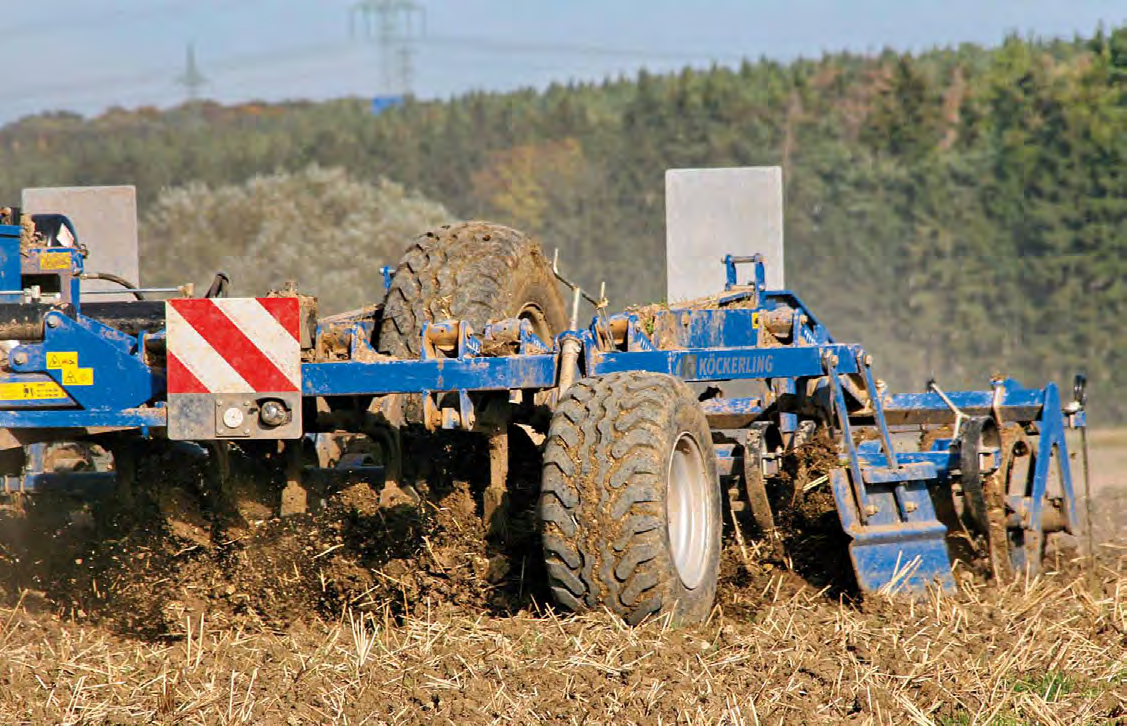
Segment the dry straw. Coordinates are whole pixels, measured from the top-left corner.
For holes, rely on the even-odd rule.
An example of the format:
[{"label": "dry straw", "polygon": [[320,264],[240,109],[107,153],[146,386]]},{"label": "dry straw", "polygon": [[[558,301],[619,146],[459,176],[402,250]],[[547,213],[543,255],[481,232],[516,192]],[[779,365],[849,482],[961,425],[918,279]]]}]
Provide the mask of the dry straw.
[{"label": "dry straw", "polygon": [[1127,691],[1127,578],[1123,548],[1105,546],[1094,590],[1085,574],[1076,570],[995,586],[966,581],[956,595],[931,594],[925,601],[878,595],[859,606],[837,604],[824,593],[797,585],[789,573],[771,573],[762,589],[726,592],[707,626],[681,629],[660,621],[630,629],[609,615],[563,616],[550,609],[503,619],[474,615],[430,615],[397,623],[385,613],[346,612],[337,623],[317,622],[282,633],[224,628],[199,617],[185,619],[183,637],[173,643],[145,643],[30,611],[25,601],[0,612],[0,710],[7,723],[501,723],[740,724],[777,723],[1053,724],[1114,723],[1123,718]]}]

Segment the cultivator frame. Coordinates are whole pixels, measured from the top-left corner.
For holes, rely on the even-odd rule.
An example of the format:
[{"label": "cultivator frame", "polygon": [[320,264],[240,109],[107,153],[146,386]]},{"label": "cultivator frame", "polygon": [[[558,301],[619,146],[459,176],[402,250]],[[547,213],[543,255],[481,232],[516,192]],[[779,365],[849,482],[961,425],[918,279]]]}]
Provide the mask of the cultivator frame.
[{"label": "cultivator frame", "polygon": [[[30,248],[18,225],[0,225],[0,326],[14,342],[0,378],[0,449],[29,452],[23,467],[3,479],[4,492],[25,492],[104,474],[59,476],[44,470],[42,442],[163,438],[180,428],[198,441],[238,443],[252,437],[245,417],[256,417],[254,438],[288,439],[324,431],[355,431],[383,436],[388,471],[399,471],[395,432],[408,423],[402,412],[404,396],[421,397],[424,428],[479,431],[490,437],[491,450],[504,451],[508,423],[535,420],[579,380],[640,370],[700,385],[699,404],[713,431],[718,486],[738,492],[763,537],[775,537],[771,487],[781,460],[823,429],[838,443],[839,461],[827,476],[861,591],[914,591],[955,586],[951,568],[957,559],[984,557],[994,575],[1039,568],[1047,534],[1079,532],[1065,430],[1085,426],[1082,391],[1065,407],[1055,384],[1028,390],[1012,380],[995,379],[987,390],[945,393],[935,384],[925,393],[889,394],[872,373],[872,358],[860,345],[839,343],[795,293],[765,289],[765,266],[759,255],[724,258],[724,291],[707,300],[610,316],[602,305],[588,327],[573,325],[550,340],[540,339],[526,319],[499,320],[476,332],[463,320],[428,322],[422,328],[421,358],[413,361],[382,356],[373,344],[380,308],[376,306],[316,321],[303,301],[293,298],[300,349],[300,379],[295,397],[251,389],[220,391],[199,425],[178,428],[177,416],[186,415],[170,401],[170,335],[164,305],[138,301],[135,314],[88,305],[77,286],[85,259],[80,249]],[[758,381],[759,396],[726,396],[718,385],[733,381]],[[507,466],[492,456],[492,501],[500,502]],[[300,469],[290,468],[290,489],[301,489]],[[957,553],[959,539],[971,543],[966,557]]]}]

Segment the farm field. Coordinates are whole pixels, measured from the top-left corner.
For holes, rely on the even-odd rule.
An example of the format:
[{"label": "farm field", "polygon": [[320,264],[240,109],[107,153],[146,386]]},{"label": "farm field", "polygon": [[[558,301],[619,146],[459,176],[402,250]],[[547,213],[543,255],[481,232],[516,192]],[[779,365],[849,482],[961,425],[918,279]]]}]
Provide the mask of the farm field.
[{"label": "farm field", "polygon": [[514,490],[514,530],[505,547],[487,544],[476,510],[474,481],[432,479],[428,514],[419,518],[395,494],[357,485],[336,493],[319,514],[289,520],[250,519],[246,526],[217,530],[194,498],[193,469],[172,456],[150,463],[155,511],[149,519],[87,507],[9,513],[0,522],[0,723],[368,723],[723,723],[1114,724],[1127,719],[1127,430],[1092,432],[1093,516],[1098,547],[1095,568],[1074,553],[1057,555],[1043,577],[1000,585],[967,578],[956,595],[934,594],[923,600],[871,597],[860,602],[845,587],[794,571],[761,553],[755,542],[727,546],[718,605],[706,625],[680,629],[658,621],[632,629],[606,614],[571,616],[549,606],[530,517],[531,493]]},{"label": "farm field", "polygon": [[[1127,726],[1127,406],[1122,317],[1127,289],[1127,1],[951,3],[705,3],[434,3],[421,0],[116,3],[9,3],[13,77],[0,112],[0,630],[0,724],[866,724]],[[1098,431],[1062,431],[1083,406]]]}]

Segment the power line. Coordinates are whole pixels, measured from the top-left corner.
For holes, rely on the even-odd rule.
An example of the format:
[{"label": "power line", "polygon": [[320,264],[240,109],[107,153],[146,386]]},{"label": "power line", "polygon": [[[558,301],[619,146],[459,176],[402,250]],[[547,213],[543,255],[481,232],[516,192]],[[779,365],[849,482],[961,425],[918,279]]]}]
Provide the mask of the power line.
[{"label": "power line", "polygon": [[[143,7],[129,10],[122,9],[103,11],[85,16],[69,16],[62,21],[57,17],[50,17],[37,20],[20,21],[17,32],[11,33],[9,38],[5,38],[5,45],[36,39],[47,35],[54,37],[59,34],[74,31],[86,32],[93,28],[111,25],[118,25],[149,19],[169,12],[191,7],[196,8],[208,0],[170,0],[157,4],[149,4]],[[259,0],[240,0],[244,3],[256,2]],[[209,0],[217,3],[221,0]]]},{"label": "power line", "polygon": [[616,47],[594,44],[525,42],[496,38],[465,36],[432,36],[427,39],[436,41],[435,50],[451,48],[466,52],[503,53],[517,53],[543,55],[580,55],[594,57],[622,57],[643,60],[666,60],[673,61],[710,60],[714,61],[727,60],[741,61],[748,56],[740,53],[693,50],[681,50]]},{"label": "power line", "polygon": [[[746,55],[730,52],[633,48],[588,44],[543,43],[484,37],[451,35],[427,37],[434,42],[432,56],[445,52],[512,55],[516,54],[597,57],[613,57],[685,63],[705,61],[716,62],[740,62]],[[116,89],[145,87],[167,82],[168,72],[149,72],[135,75],[110,75],[51,85],[40,85],[10,91],[9,96],[24,102],[49,99],[62,95],[70,97],[87,97],[103,93],[107,87]],[[217,59],[207,63],[213,74],[269,64],[274,67],[287,66],[314,58],[325,58],[354,52],[352,48],[336,41],[287,48]]]},{"label": "power line", "polygon": [[[83,97],[104,92],[107,87],[118,89],[131,86],[146,86],[168,82],[168,71],[160,71],[137,74],[96,76],[76,81],[47,85],[40,85],[14,90],[11,94],[11,98],[18,98],[22,101],[55,97],[59,95],[77,95]],[[208,65],[212,72],[236,70],[246,67],[270,63],[278,66],[302,61],[312,57],[353,51],[339,43],[323,43],[305,46],[230,57],[209,62]]]}]

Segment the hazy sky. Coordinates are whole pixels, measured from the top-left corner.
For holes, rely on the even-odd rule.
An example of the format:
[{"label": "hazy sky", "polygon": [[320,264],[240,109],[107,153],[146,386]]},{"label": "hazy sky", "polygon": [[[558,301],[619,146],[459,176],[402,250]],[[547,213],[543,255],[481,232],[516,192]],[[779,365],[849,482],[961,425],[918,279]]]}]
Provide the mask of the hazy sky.
[{"label": "hazy sky", "polygon": [[[832,50],[876,51],[886,46],[913,50],[962,42],[997,43],[1010,31],[1041,36],[1089,35],[1101,22],[1111,27],[1127,21],[1126,0],[522,0],[417,0],[425,9],[425,29],[414,45],[414,93],[423,98],[446,97],[473,89],[504,90],[572,79],[597,80],[647,67],[658,72],[686,65],[731,64],[746,56],[785,59]],[[378,48],[349,33],[350,0],[0,0],[5,34],[1,64],[4,91],[0,91],[0,123],[47,109],[66,109],[93,115],[112,105],[174,105],[186,96],[176,80],[184,71],[187,44],[194,43],[200,69],[208,81],[201,94],[224,102],[381,95],[382,91]]]}]

